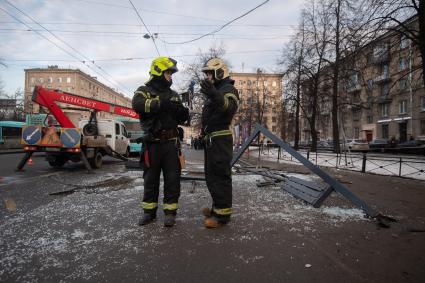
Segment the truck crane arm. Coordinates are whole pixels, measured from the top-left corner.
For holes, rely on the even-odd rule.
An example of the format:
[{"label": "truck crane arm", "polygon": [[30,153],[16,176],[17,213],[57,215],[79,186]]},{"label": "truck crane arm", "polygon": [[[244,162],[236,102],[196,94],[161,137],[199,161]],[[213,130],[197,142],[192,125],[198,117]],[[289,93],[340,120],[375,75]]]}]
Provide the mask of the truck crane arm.
[{"label": "truck crane arm", "polygon": [[140,115],[130,108],[81,96],[57,90],[46,89],[40,86],[35,86],[31,100],[49,109],[51,113],[62,127],[67,128],[76,128],[74,124],[70,120],[63,112],[57,103],[57,102],[69,104],[99,111],[108,112],[117,115],[129,117],[138,119]]}]

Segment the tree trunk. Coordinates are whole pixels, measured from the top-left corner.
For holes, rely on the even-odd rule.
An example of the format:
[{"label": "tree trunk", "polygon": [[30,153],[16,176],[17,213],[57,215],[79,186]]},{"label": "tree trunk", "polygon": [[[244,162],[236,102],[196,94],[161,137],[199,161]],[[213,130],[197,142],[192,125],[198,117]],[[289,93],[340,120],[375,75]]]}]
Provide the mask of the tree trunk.
[{"label": "tree trunk", "polygon": [[422,76],[424,87],[425,85],[425,5],[424,1],[419,1],[418,17],[419,25],[419,47],[421,55],[422,61]]},{"label": "tree trunk", "polygon": [[341,0],[338,0],[336,11],[336,21],[335,44],[335,61],[333,71],[333,83],[332,106],[332,126],[333,130],[334,150],[336,152],[340,152],[339,134],[338,119],[338,94],[339,72],[340,50],[340,12]]},{"label": "tree trunk", "polygon": [[295,134],[294,147],[297,151],[299,149],[300,129],[300,124],[299,120],[300,112],[300,101],[301,81],[301,56],[300,59],[298,63],[297,85],[296,96],[296,103],[295,122]]}]

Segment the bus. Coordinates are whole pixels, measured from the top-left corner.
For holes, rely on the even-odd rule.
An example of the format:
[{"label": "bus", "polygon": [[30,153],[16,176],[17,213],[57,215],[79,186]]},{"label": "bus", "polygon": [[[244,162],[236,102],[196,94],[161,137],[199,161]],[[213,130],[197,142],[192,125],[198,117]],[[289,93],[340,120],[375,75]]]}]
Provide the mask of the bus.
[{"label": "bus", "polygon": [[20,142],[21,136],[22,126],[25,125],[25,122],[13,121],[0,121],[0,147],[3,148],[21,148],[22,146]]}]

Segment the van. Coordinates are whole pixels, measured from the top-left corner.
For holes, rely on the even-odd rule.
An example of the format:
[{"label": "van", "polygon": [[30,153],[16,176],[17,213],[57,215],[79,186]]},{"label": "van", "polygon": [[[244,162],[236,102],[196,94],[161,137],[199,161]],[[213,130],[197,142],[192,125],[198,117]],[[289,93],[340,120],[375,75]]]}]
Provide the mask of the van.
[{"label": "van", "polygon": [[[112,119],[98,119],[97,121],[98,131],[98,135],[104,136],[106,140],[108,146],[114,151],[120,154],[125,156],[129,156],[130,148],[130,142],[126,128],[123,122]],[[83,119],[79,121],[79,128],[83,129],[85,125],[87,125],[89,121],[88,119]]]}]

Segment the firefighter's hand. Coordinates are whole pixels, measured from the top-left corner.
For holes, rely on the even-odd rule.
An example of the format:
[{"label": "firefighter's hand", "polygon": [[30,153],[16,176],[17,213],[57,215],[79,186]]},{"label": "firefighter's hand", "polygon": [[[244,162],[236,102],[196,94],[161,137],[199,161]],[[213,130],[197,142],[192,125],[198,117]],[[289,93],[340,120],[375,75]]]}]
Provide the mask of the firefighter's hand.
[{"label": "firefighter's hand", "polygon": [[180,109],[181,105],[181,103],[177,101],[175,101],[168,99],[161,99],[160,102],[160,109],[164,111],[171,112],[177,111]]},{"label": "firefighter's hand", "polygon": [[207,96],[208,97],[212,97],[218,94],[218,92],[217,90],[212,83],[208,80],[202,80],[200,84],[201,88],[201,92]]}]

